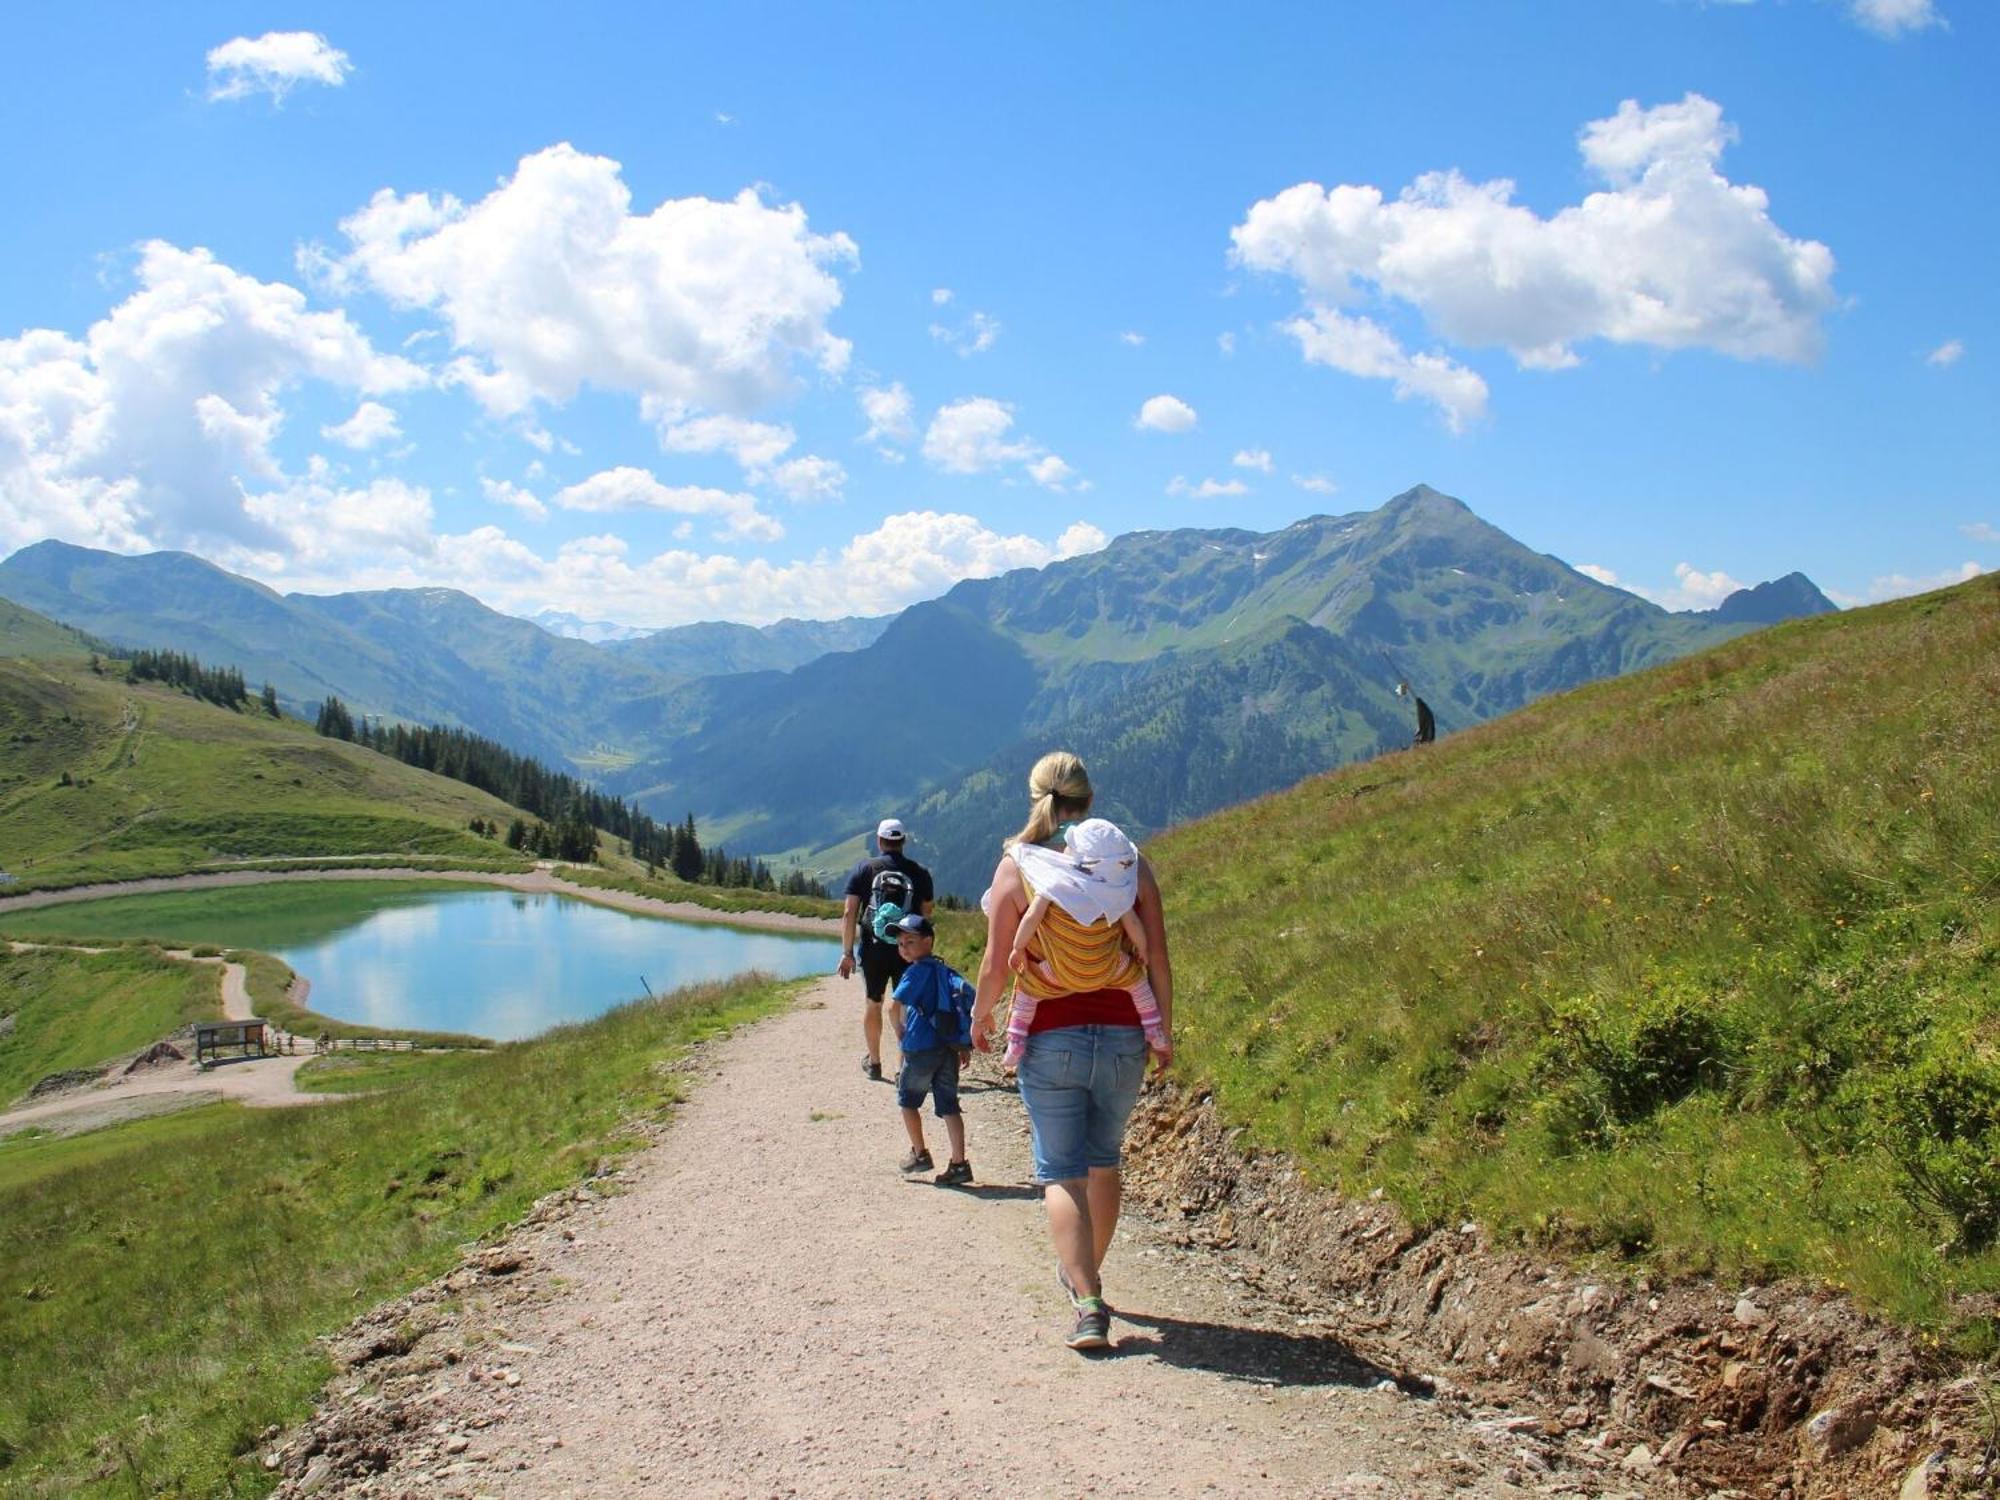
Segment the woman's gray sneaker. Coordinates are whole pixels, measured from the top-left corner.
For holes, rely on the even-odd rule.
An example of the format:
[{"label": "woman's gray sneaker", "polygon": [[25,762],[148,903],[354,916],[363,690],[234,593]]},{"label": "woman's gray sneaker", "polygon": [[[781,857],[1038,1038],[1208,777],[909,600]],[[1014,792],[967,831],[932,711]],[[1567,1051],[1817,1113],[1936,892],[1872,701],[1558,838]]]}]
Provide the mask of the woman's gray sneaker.
[{"label": "woman's gray sneaker", "polygon": [[1101,1298],[1083,1298],[1076,1304],[1077,1318],[1073,1331],[1065,1341],[1069,1348],[1081,1351],[1100,1350],[1110,1347],[1109,1328],[1110,1314]]},{"label": "woman's gray sneaker", "polygon": [[935,1165],[928,1149],[920,1150],[913,1149],[901,1161],[899,1170],[905,1173],[931,1170]]}]

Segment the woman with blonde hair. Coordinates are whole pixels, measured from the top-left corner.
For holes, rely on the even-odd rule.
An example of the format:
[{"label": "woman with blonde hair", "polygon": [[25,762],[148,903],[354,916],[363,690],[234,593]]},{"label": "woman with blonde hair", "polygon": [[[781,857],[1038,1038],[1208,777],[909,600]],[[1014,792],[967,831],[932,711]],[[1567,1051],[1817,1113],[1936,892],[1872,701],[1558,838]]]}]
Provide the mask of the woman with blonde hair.
[{"label": "woman with blonde hair", "polygon": [[[1159,894],[1152,869],[1140,859],[1136,909],[1146,937],[1146,962],[1142,967],[1127,949],[1119,922],[1081,923],[1059,906],[1050,906],[1031,942],[1040,950],[1019,980],[1037,999],[1018,1081],[1030,1121],[1036,1179],[1042,1183],[1060,1282],[1071,1298],[1076,1324],[1065,1342],[1080,1351],[1109,1347],[1109,1317],[1099,1272],[1115,1231],[1122,1197],[1121,1161],[1124,1132],[1143,1079],[1149,1047],[1131,992],[1135,981],[1147,978],[1169,1037],[1174,989]],[[1037,761],[1029,777],[1030,811],[1026,825],[1006,846],[987,896],[988,931],[973,1014],[974,1045],[984,1052],[993,1049],[993,1016],[1004,995],[1017,930],[1036,894],[1016,851],[1060,844],[1064,825],[1086,817],[1094,794],[1087,770],[1075,754],[1054,750]],[[1171,1044],[1155,1053],[1163,1069],[1171,1060]]]}]

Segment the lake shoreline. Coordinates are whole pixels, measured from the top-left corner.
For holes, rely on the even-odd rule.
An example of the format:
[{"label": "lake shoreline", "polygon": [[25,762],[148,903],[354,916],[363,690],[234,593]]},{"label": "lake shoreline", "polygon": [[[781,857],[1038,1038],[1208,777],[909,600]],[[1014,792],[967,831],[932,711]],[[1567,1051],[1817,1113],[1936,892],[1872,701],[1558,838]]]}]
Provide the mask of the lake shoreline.
[{"label": "lake shoreline", "polygon": [[524,873],[386,868],[297,870],[293,871],[229,871],[100,883],[0,898],[0,922],[11,912],[111,897],[305,881],[360,881],[413,880],[489,886],[531,894],[558,894],[636,914],[683,922],[739,927],[752,930],[813,935],[839,934],[839,920],[768,911],[736,912],[570,881],[544,868]]}]

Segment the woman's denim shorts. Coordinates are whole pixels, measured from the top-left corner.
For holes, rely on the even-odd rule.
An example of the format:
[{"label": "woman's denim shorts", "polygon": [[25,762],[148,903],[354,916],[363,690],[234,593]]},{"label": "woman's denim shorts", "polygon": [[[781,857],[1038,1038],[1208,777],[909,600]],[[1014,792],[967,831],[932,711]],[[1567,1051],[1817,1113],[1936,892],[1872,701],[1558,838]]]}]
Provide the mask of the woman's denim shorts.
[{"label": "woman's denim shorts", "polygon": [[1054,1029],[1030,1035],[1018,1075],[1019,1088],[1029,1116],[1036,1180],[1047,1183],[1084,1178],[1090,1168],[1116,1168],[1120,1165],[1124,1132],[1144,1078],[1148,1053],[1143,1031],[1137,1026],[1091,1025]]}]

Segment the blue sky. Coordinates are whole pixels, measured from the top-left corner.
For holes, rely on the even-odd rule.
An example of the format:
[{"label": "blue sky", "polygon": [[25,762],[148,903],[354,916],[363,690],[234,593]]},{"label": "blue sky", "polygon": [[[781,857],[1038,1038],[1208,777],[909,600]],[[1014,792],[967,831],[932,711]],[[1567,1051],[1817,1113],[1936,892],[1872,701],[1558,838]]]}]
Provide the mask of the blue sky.
[{"label": "blue sky", "polygon": [[640,625],[885,612],[999,568],[1039,564],[1140,527],[1280,527],[1306,514],[1367,509],[1419,481],[1447,490],[1523,541],[1679,608],[1799,567],[1845,603],[1868,602],[2000,565],[1995,453],[1996,16],[1974,0],[1474,0],[1305,6],[867,7],[17,6],[0,15],[0,181],[12,222],[0,263],[0,553],[49,536],[127,551],[183,547],[288,590],[449,584],[518,614],[549,608]]}]

